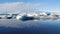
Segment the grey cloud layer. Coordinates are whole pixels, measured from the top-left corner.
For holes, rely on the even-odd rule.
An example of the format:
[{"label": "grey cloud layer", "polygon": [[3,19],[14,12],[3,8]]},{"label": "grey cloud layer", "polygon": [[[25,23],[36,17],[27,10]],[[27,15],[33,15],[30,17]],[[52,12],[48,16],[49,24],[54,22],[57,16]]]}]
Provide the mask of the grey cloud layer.
[{"label": "grey cloud layer", "polygon": [[0,12],[2,12],[7,13],[5,12],[10,13],[15,13],[24,12],[28,11],[27,12],[37,9],[40,5],[40,3],[38,3],[34,4],[30,3],[18,2],[14,2],[12,3],[8,3],[0,4]]}]

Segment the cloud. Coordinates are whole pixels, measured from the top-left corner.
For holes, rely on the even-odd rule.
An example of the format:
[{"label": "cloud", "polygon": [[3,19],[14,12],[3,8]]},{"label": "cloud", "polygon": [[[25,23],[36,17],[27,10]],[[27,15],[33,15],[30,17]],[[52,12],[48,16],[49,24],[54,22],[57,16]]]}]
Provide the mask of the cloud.
[{"label": "cloud", "polygon": [[26,12],[30,12],[31,10],[31,12],[37,9],[40,5],[40,3],[36,3],[36,4],[29,3],[19,2],[13,2],[11,3],[6,3],[0,4],[0,12],[9,13],[17,13]]}]

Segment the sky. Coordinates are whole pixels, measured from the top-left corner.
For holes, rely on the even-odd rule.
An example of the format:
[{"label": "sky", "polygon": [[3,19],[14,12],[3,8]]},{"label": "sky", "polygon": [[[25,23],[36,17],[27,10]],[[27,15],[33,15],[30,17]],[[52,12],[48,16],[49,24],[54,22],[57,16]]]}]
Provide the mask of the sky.
[{"label": "sky", "polygon": [[54,12],[60,12],[60,0],[0,0],[0,14],[1,12],[8,13],[15,13],[28,12],[32,12],[33,14],[34,11],[38,11],[36,12],[41,11]]}]

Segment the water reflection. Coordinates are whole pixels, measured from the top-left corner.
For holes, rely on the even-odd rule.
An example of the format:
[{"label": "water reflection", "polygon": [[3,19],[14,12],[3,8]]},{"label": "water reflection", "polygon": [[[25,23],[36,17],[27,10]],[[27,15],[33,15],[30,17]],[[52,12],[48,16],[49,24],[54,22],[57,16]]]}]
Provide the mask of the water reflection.
[{"label": "water reflection", "polygon": [[60,19],[56,20],[40,20],[36,21],[32,20],[26,21],[22,21],[14,19],[7,19],[9,20],[5,19],[1,19],[3,20],[0,20],[0,34],[6,34],[4,33],[9,34],[57,34],[55,33],[59,34],[60,32]]}]

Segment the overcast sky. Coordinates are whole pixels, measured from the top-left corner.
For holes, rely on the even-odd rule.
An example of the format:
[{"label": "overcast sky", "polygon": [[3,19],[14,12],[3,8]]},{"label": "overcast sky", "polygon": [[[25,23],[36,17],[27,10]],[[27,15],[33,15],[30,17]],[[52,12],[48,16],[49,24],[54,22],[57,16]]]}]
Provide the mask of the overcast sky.
[{"label": "overcast sky", "polygon": [[36,10],[39,11],[48,11],[53,12],[51,11],[58,12],[56,11],[60,12],[60,0],[0,0],[0,13],[15,13],[28,12],[32,12]]}]

